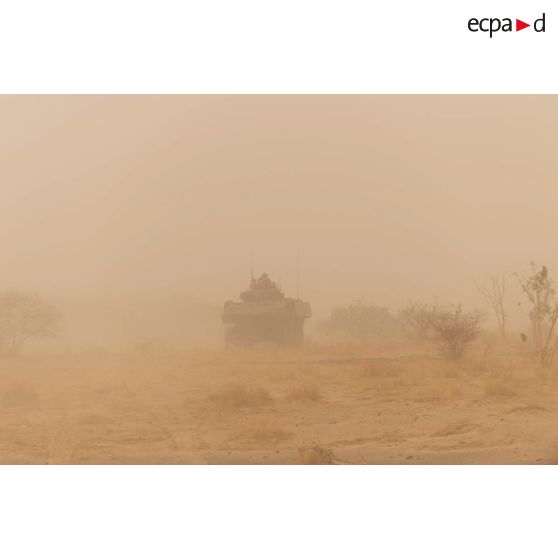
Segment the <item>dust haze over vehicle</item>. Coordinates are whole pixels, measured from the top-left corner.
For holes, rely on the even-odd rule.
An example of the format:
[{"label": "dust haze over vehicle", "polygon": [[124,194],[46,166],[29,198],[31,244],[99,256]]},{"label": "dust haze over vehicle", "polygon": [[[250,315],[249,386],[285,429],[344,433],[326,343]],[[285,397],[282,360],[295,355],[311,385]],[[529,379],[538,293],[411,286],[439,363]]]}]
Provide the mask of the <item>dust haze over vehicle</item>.
[{"label": "dust haze over vehicle", "polygon": [[267,273],[263,273],[258,279],[252,278],[249,288],[240,293],[241,303],[229,300],[225,302],[222,319],[226,325],[225,336],[225,344],[249,347],[258,342],[272,342],[283,345],[298,345],[303,342],[304,334],[304,320],[311,317],[310,304],[299,299],[287,298],[278,286],[269,277]]},{"label": "dust haze over vehicle", "polygon": [[[530,353],[534,336],[528,328],[531,308],[515,272],[530,278],[529,261],[548,267],[550,278],[558,278],[558,252],[555,247],[557,97],[525,96],[15,96],[0,98],[3,219],[3,263],[0,289],[41,295],[63,316],[56,337],[29,339],[18,356],[0,359],[0,401],[2,408],[4,462],[142,463],[295,462],[318,444],[344,462],[557,462],[552,418],[558,413],[558,376],[553,368],[541,368]],[[460,336],[475,308],[490,310],[478,288],[494,275],[507,279],[504,304],[507,341],[498,333],[491,313],[459,361],[444,358],[430,332],[433,305],[439,327]],[[268,308],[284,309],[299,285],[293,255],[300,250],[304,261],[301,298],[312,303],[312,321],[304,319],[306,343],[293,349],[271,324]],[[230,304],[223,324],[223,304],[246,288],[249,252],[280,286],[285,296],[258,304],[240,299]],[[400,331],[396,320],[410,303],[428,315],[423,340]],[[223,332],[229,328],[241,343],[254,348],[223,351]],[[260,308],[264,327],[239,329],[240,314],[253,325],[253,308]],[[272,339],[270,348],[257,335]],[[329,457],[316,450],[318,462]]]}]

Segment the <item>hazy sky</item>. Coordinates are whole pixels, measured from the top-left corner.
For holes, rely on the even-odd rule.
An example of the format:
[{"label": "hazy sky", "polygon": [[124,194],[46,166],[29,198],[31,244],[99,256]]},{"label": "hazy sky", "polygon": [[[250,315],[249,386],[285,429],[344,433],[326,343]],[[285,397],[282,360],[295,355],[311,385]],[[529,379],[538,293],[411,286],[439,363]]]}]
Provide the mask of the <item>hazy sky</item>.
[{"label": "hazy sky", "polygon": [[558,158],[557,154],[558,96],[373,96],[0,96],[0,162],[2,265],[1,286],[24,288],[55,294],[184,293],[215,304],[236,296],[248,283],[252,258],[256,274],[265,271],[280,279],[288,295],[296,294],[296,258],[301,253],[301,296],[322,309],[361,297],[396,309],[410,299],[438,297],[449,302],[476,303],[475,282],[491,274],[526,270],[530,260],[546,264],[558,275]]}]

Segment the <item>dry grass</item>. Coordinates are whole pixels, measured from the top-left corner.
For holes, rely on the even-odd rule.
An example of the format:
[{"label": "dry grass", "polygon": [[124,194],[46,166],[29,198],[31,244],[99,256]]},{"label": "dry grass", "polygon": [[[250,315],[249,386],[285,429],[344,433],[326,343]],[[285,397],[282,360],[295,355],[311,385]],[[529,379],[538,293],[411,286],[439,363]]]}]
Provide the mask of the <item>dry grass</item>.
[{"label": "dry grass", "polygon": [[379,462],[392,463],[407,462],[410,455],[428,462],[503,462],[534,462],[552,446],[552,418],[558,408],[558,376],[551,370],[540,376],[535,363],[514,354],[487,358],[472,354],[458,363],[446,362],[424,351],[415,357],[406,345],[391,353],[374,353],[374,348],[357,347],[365,361],[324,346],[322,355],[312,346],[287,352],[256,348],[252,351],[202,351],[164,356],[150,353],[139,357],[136,352],[84,358],[80,355],[27,358],[6,362],[0,380],[0,405],[4,406],[1,462],[70,463],[286,463],[315,464]]},{"label": "dry grass", "polygon": [[397,393],[403,393],[406,388],[404,380],[404,370],[398,365],[388,362],[375,362],[367,363],[359,369],[360,383],[358,388],[361,393],[371,394],[375,396],[383,397],[395,395]]},{"label": "dry grass", "polygon": [[286,398],[290,400],[303,401],[301,400],[317,401],[321,399],[321,395],[319,386],[315,384],[305,384],[303,385],[295,386],[290,389],[287,393]]},{"label": "dry grass", "polygon": [[246,386],[238,384],[230,384],[217,391],[209,396],[210,401],[222,408],[229,409],[257,407],[271,403],[274,399],[266,389],[261,387],[253,388],[247,388]]},{"label": "dry grass", "polygon": [[331,450],[316,445],[308,447],[298,447],[297,464],[304,465],[309,465],[332,464],[336,463],[335,456]]}]

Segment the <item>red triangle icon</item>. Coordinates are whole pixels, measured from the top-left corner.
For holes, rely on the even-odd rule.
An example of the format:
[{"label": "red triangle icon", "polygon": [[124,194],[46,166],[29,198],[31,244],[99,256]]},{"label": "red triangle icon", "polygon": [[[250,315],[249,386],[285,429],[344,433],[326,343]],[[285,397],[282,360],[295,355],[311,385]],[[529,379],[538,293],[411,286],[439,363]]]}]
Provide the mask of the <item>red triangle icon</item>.
[{"label": "red triangle icon", "polygon": [[516,31],[519,31],[528,27],[530,27],[530,24],[524,22],[518,19],[516,19]]}]

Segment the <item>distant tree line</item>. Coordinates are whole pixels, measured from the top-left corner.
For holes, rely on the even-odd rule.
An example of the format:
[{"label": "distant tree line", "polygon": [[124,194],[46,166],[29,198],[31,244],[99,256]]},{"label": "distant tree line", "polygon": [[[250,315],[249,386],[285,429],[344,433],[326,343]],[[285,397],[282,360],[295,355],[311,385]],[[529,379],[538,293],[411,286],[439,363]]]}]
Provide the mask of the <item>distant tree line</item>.
[{"label": "distant tree line", "polygon": [[396,315],[392,315],[388,309],[361,301],[334,308],[329,320],[321,323],[319,328],[322,332],[339,334],[358,341],[363,342],[380,337],[407,334],[422,340],[431,340],[436,343],[441,354],[450,359],[460,359],[467,348],[481,333],[481,325],[485,317],[484,313],[477,310],[465,312],[460,305],[454,306],[440,306],[433,304],[410,303]]},{"label": "distant tree line", "polygon": [[[486,314],[479,310],[465,311],[461,305],[443,305],[419,302],[409,303],[394,316],[389,309],[361,301],[335,307],[329,319],[318,324],[319,332],[341,335],[362,342],[384,336],[398,335],[404,333],[417,339],[435,342],[441,355],[450,359],[460,359],[469,347],[480,335]],[[554,283],[546,266],[538,266],[532,263],[530,273],[525,277],[517,276],[523,293],[526,298],[530,333],[521,333],[522,342],[530,342],[535,357],[539,365],[544,368],[550,367],[558,350],[558,300]],[[495,316],[499,333],[504,339],[507,335],[507,314],[505,304],[506,286],[505,277],[492,276],[486,285],[476,287]]]},{"label": "distant tree line", "polygon": [[[329,319],[318,323],[318,330],[327,334],[341,336],[363,342],[380,337],[408,335],[420,340],[427,340],[436,344],[441,355],[449,359],[460,359],[472,343],[479,337],[486,314],[479,310],[465,311],[461,305],[445,305],[417,302],[409,303],[395,315],[386,308],[360,300],[355,302],[334,307]],[[61,316],[51,302],[41,296],[17,291],[0,291],[0,355],[17,355],[29,340],[54,336],[57,332]],[[526,301],[526,314],[530,326],[528,334],[522,332],[521,339],[531,345],[533,353],[540,367],[550,367],[558,350],[558,301],[553,280],[546,266],[537,266],[533,263],[529,274],[524,277],[516,274]],[[503,277],[493,275],[487,285],[478,285],[477,288],[496,318],[499,333],[504,338],[507,334],[507,314],[505,305],[506,283]]]},{"label": "distant tree line", "polygon": [[395,334],[401,332],[401,324],[399,320],[390,313],[389,309],[381,307],[362,301],[334,307],[329,320],[323,321],[317,326],[322,333],[344,336],[362,342],[366,342],[373,338]]}]

